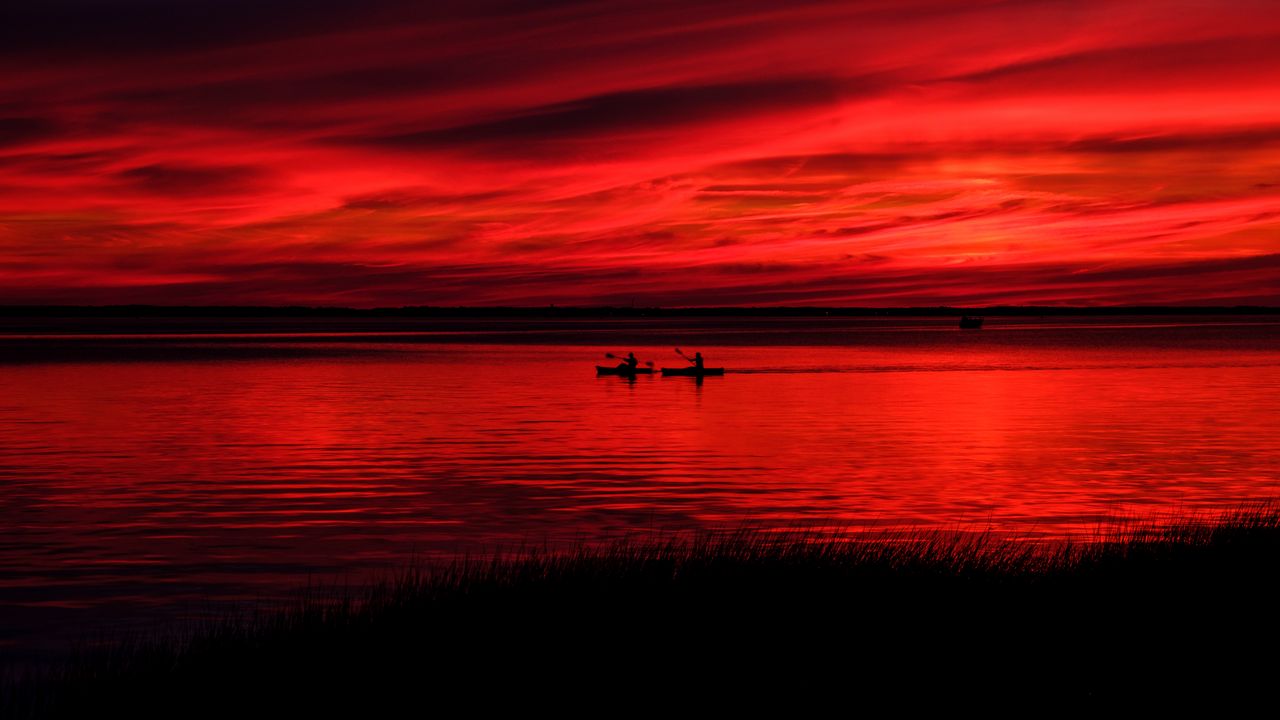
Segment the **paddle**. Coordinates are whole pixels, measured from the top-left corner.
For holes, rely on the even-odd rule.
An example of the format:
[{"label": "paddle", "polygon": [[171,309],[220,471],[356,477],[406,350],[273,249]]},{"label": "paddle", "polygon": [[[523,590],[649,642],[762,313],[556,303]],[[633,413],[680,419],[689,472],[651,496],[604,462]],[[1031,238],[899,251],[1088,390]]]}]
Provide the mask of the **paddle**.
[{"label": "paddle", "polygon": [[686,355],[677,347],[674,351],[691,364],[696,364],[696,361],[690,358]]}]

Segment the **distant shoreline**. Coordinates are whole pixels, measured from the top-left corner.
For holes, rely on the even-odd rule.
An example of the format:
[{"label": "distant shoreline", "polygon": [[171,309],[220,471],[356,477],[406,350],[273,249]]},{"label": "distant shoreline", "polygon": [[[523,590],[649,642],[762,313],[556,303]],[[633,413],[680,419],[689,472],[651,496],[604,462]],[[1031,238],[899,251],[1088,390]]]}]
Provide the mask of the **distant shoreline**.
[{"label": "distant shoreline", "polygon": [[45,305],[0,305],[0,318],[43,317],[66,318],[324,318],[437,318],[441,317],[546,319],[551,318],[776,317],[940,317],[970,315],[1014,317],[1213,315],[1280,315],[1280,307],[1243,305],[1229,306],[1105,306],[1083,307],[1054,306],[918,307],[836,307],[814,306],[740,307],[706,307],[526,306],[415,306],[360,309],[333,306],[213,306],[110,305],[98,306]]},{"label": "distant shoreline", "polygon": [[[435,343],[671,346],[691,345],[712,346],[768,344],[810,345],[847,344],[855,332],[906,325],[924,330],[956,330],[964,314],[987,319],[979,336],[1023,326],[1060,325],[1067,330],[1116,325],[1124,333],[1130,328],[1181,325],[1227,329],[1233,326],[1257,326],[1256,336],[1274,335],[1280,308],[1248,306],[1222,307],[1129,307],[847,308],[800,307],[778,308],[458,307],[417,307],[370,309],[291,307],[151,306],[0,306],[1,362],[45,357],[48,348],[75,344],[73,356],[87,358],[88,343],[110,343],[109,355],[127,357],[149,346],[179,337],[244,343],[288,336],[291,342]],[[126,340],[136,345],[121,350]]]}]

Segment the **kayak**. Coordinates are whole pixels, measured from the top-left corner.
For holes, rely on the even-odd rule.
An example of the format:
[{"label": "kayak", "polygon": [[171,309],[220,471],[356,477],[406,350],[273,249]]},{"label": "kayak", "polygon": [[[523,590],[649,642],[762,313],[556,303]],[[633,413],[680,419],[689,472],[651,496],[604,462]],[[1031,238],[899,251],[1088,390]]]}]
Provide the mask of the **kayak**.
[{"label": "kayak", "polygon": [[597,375],[605,375],[628,376],[643,374],[653,374],[653,368],[646,368],[638,367],[633,370],[621,369],[616,367],[596,366]]},{"label": "kayak", "polygon": [[724,375],[725,370],[722,366],[717,368],[709,367],[704,368],[700,371],[694,367],[689,367],[687,368],[662,368],[660,373],[664,376],[715,376]]}]

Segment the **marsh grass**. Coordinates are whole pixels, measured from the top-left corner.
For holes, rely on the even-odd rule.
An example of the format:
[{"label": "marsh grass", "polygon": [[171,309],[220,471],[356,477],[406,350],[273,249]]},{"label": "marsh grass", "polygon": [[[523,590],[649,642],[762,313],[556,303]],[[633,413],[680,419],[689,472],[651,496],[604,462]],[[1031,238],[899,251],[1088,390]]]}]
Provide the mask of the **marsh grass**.
[{"label": "marsh grass", "polygon": [[1246,698],[1271,691],[1278,620],[1276,582],[1280,573],[1280,508],[1268,503],[1217,516],[1125,523],[1077,541],[1037,542],[982,533],[904,530],[767,532],[762,530],[636,536],[561,550],[527,548],[418,565],[363,588],[308,588],[289,601],[212,615],[159,633],[86,644],[55,669],[6,681],[4,717],[89,717],[118,712],[134,717],[269,715],[372,716],[403,707],[480,711],[661,709],[674,702],[685,709],[784,700],[796,708],[822,697],[899,703],[1004,704],[1023,697],[1051,698],[1061,707],[1102,706],[1118,698],[1177,701],[1193,697]]}]

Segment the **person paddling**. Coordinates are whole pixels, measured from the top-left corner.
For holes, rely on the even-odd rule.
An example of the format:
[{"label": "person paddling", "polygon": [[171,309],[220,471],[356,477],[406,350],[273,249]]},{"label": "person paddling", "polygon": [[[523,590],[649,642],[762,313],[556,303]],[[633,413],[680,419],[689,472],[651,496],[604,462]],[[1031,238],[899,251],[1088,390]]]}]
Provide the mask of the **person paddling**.
[{"label": "person paddling", "polygon": [[608,368],[602,368],[597,365],[598,370],[607,371],[607,374],[632,375],[639,373],[649,374],[653,372],[654,365],[653,361],[644,361],[647,368],[642,370],[638,367],[640,363],[633,352],[629,352],[626,357],[612,353],[605,353],[605,357],[616,360],[623,360],[616,367]]},{"label": "person paddling", "polygon": [[679,348],[675,348],[675,350],[682,358],[691,363],[699,374],[703,373],[704,369],[704,360],[700,352],[696,352],[694,357],[690,358],[682,352]]}]

